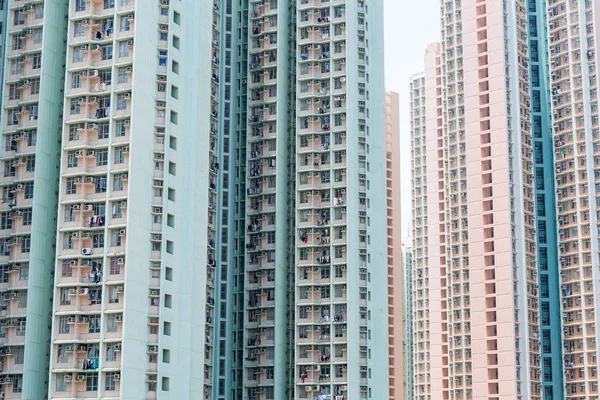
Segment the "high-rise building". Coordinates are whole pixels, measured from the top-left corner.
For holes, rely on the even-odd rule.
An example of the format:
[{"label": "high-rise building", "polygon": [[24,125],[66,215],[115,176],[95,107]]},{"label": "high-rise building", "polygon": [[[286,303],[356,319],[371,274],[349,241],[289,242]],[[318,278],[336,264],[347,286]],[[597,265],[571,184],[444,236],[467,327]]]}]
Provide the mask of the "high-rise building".
[{"label": "high-rise building", "polygon": [[[533,53],[528,45],[528,11],[525,3],[517,0],[509,7],[501,2],[467,2],[453,1],[441,3],[441,45],[431,45],[426,52],[424,86],[426,195],[427,209],[427,271],[420,271],[418,233],[419,221],[414,221],[413,293],[417,293],[413,304],[415,363],[415,399],[540,399],[544,396],[540,333],[539,260],[537,223],[536,198],[540,193],[535,184],[532,103],[532,73],[530,62]],[[427,285],[428,314],[420,312],[419,283]],[[419,352],[427,352],[423,356],[425,369],[421,370]],[[420,335],[421,326],[427,326],[428,334]],[[420,344],[429,340],[429,349],[425,351]],[[413,164],[413,177],[421,173]],[[413,124],[413,140],[418,135]]]},{"label": "high-rise building", "polygon": [[[561,314],[552,313],[553,318],[560,318],[562,323],[562,342],[565,400],[598,399],[599,315],[596,309],[600,301],[599,238],[598,222],[600,207],[600,136],[598,102],[598,2],[588,1],[572,2],[558,1],[547,3],[546,19],[547,23],[548,53],[542,62],[550,67],[542,76],[549,87],[548,101],[551,101],[553,146],[556,204],[559,277],[560,282]],[[551,160],[548,146],[543,154]],[[553,365],[553,370],[560,372],[561,365]],[[549,184],[546,191],[553,187]]]},{"label": "high-rise building", "polygon": [[413,382],[414,378],[413,351],[413,323],[412,302],[409,296],[412,291],[412,270],[413,254],[411,246],[403,246],[403,263],[402,267],[403,271],[403,299],[402,310],[403,328],[402,332],[403,348],[403,352],[402,357],[404,366],[403,375],[403,391],[404,399],[414,399],[414,387]]},{"label": "high-rise building", "polygon": [[63,96],[64,61],[65,57],[64,36],[66,7],[65,2],[49,0],[44,2],[2,1],[2,66],[3,73],[2,96],[2,144],[0,151],[3,172],[1,180],[2,196],[0,203],[0,263],[2,272],[0,310],[0,377],[2,398],[19,398],[41,399],[47,396],[50,326],[57,205],[58,174]]},{"label": "high-rise building", "polygon": [[[228,216],[222,199],[228,194],[225,174],[229,165],[220,158],[224,139],[217,134],[223,130],[224,89],[221,38],[222,8],[193,1],[120,1],[72,1],[67,13],[56,18],[68,17],[60,178],[49,397],[157,398],[159,392],[180,398],[213,398],[214,368],[220,361],[215,352],[216,341],[227,334],[214,325],[223,305],[218,266],[226,264],[219,253],[228,240],[221,237],[221,215]],[[53,31],[49,23],[44,30]]]},{"label": "high-rise building", "polygon": [[4,398],[107,398],[299,399],[384,398],[388,396],[388,330],[387,253],[386,160],[382,4],[340,0],[290,3],[220,0],[72,0],[12,0],[0,3],[6,47],[0,59],[3,72],[3,145],[0,155],[4,170],[0,208],[2,260],[0,327],[0,395]]},{"label": "high-rise building", "polygon": [[389,370],[389,400],[401,400],[405,398],[403,385],[404,379],[404,369],[408,367],[404,362],[404,338],[402,334],[404,330],[404,288],[402,234],[401,205],[401,176],[400,172],[401,160],[401,155],[399,117],[399,94],[388,90],[386,94],[386,156],[387,210],[387,258],[388,290]]},{"label": "high-rise building", "polygon": [[[411,272],[406,274],[411,277],[411,290],[407,292],[406,299],[411,302],[411,325],[405,324],[405,331],[410,331],[412,338],[406,343],[412,347],[406,353],[411,355],[412,375],[412,392],[415,399],[420,400],[429,398],[430,392],[430,343],[429,320],[429,275],[427,201],[426,132],[427,125],[425,75],[421,74],[412,77],[410,84],[410,115],[411,137],[411,179],[412,183],[411,200],[411,230],[412,243]],[[427,51],[432,54],[430,69],[430,73],[435,73],[439,66],[439,47],[433,44]],[[435,94],[430,89],[429,96]]]}]

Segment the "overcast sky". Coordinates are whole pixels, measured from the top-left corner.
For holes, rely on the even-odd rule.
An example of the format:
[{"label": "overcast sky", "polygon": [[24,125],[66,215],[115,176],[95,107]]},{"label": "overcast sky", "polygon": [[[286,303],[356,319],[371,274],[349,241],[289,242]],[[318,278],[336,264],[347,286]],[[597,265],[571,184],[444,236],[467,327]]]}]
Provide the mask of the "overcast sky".
[{"label": "overcast sky", "polygon": [[409,112],[409,80],[410,76],[423,70],[423,56],[427,44],[438,41],[440,36],[439,29],[439,0],[384,0],[385,12],[385,29],[386,89],[400,93],[401,124],[402,148],[402,211],[403,237],[407,236],[411,211],[410,196],[411,187],[410,176],[410,135]]}]

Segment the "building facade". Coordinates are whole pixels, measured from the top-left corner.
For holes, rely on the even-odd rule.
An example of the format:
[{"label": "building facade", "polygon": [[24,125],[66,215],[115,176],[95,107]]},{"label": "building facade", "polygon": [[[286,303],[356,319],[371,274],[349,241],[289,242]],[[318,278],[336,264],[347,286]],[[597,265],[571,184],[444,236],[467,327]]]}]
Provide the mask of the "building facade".
[{"label": "building facade", "polygon": [[[501,1],[475,2],[441,2],[441,44],[428,47],[425,60],[424,90],[427,226],[428,270],[421,271],[419,247],[420,221],[413,215],[413,295],[417,295],[413,308],[414,348],[415,366],[414,379],[415,399],[539,399],[543,397],[538,262],[536,219],[532,135],[530,49],[527,45],[527,4],[516,1],[509,5]],[[413,99],[413,159],[421,161],[414,139],[419,134],[416,116],[417,83],[413,78],[411,92]],[[413,201],[417,202],[423,180],[418,179],[419,167],[413,164]],[[424,296],[419,285],[426,282],[427,288],[428,314],[420,311]],[[428,335],[418,331],[428,326]],[[426,339],[430,342],[428,352],[424,347]]]},{"label": "building facade", "polygon": [[12,0],[1,2],[3,144],[0,159],[3,165],[0,240],[3,247],[0,322],[0,397],[5,398],[140,398],[266,399],[303,398],[336,400],[356,393],[361,399],[388,397],[388,331],[379,328],[388,322],[386,204],[386,154],[383,60],[382,5],[354,1],[303,1],[298,4],[223,0],[93,0]]},{"label": "building facade", "polygon": [[[442,43],[427,48],[425,78],[427,134],[429,261],[437,270],[428,272],[430,312],[427,322],[431,328],[430,386],[421,385],[417,352],[415,358],[414,389],[416,398],[528,398],[577,400],[598,398],[597,343],[597,316],[594,310],[599,291],[594,266],[598,262],[597,198],[598,156],[597,51],[597,6],[594,2],[538,1],[505,3],[504,2],[442,2]],[[413,153],[413,202],[418,188],[417,154]],[[413,300],[413,330],[419,329],[418,300]],[[418,248],[413,249],[413,273],[418,273]],[[412,136],[419,131],[413,123]],[[420,222],[413,214],[413,226]]]},{"label": "building facade", "polygon": [[[404,369],[409,368],[405,363],[404,354],[406,350],[404,345],[405,293],[405,280],[403,260],[404,254],[402,242],[401,197],[401,173],[400,169],[401,157],[399,118],[399,94],[388,90],[386,94],[386,144],[387,234],[388,323],[389,363],[389,400],[409,398],[404,393]],[[399,340],[402,335],[402,342]]]}]

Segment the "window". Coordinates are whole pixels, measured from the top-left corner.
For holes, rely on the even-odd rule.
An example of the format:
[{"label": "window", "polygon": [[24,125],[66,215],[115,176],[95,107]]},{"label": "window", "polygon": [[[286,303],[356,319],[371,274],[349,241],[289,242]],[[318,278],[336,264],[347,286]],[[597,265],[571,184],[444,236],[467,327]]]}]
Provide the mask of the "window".
[{"label": "window", "polygon": [[57,354],[57,363],[67,363],[68,361],[68,353],[66,350],[65,345],[58,345]]},{"label": "window", "polygon": [[66,334],[70,333],[70,325],[68,322],[68,318],[70,317],[65,316],[61,316],[59,319],[59,334]]},{"label": "window", "polygon": [[109,274],[112,275],[119,275],[121,272],[121,266],[119,262],[119,259],[115,258],[112,258],[110,263],[110,267]]},{"label": "window", "polygon": [[82,62],[83,60],[83,51],[81,47],[75,47],[72,49],[73,53],[72,62],[75,63]]},{"label": "window", "polygon": [[120,30],[121,32],[130,30],[130,22],[128,16],[122,16],[120,19]]},{"label": "window", "polygon": [[111,231],[111,246],[115,247],[114,246],[118,247],[123,245],[123,237],[120,229],[114,229],[112,230]]},{"label": "window", "polygon": [[129,50],[129,46],[128,41],[123,41],[119,42],[119,57],[128,57],[130,54]]},{"label": "window", "polygon": [[86,7],[86,0],[76,0],[75,3],[75,11],[78,12],[85,11]]},{"label": "window", "polygon": [[123,84],[128,82],[129,80],[129,75],[131,72],[131,66],[126,66],[128,67],[122,67],[118,69],[118,84]]},{"label": "window", "polygon": [[16,100],[21,99],[21,90],[14,84],[13,84],[9,86],[9,100]]},{"label": "window", "polygon": [[26,157],[26,172],[34,172],[35,170],[35,156],[30,156]]},{"label": "window", "polygon": [[22,365],[24,362],[24,347],[17,347],[15,348],[14,349],[15,353],[14,354],[14,364],[18,365]]},{"label": "window", "polygon": [[114,8],[115,4],[115,1],[113,0],[104,0],[104,9],[107,9]]},{"label": "window", "polygon": [[169,378],[167,377],[163,377],[162,380],[162,390],[165,391],[169,391]]},{"label": "window", "polygon": [[31,95],[35,95],[39,94],[40,90],[40,79],[34,79],[30,80],[30,93]]},{"label": "window", "polygon": [[109,314],[107,318],[107,332],[112,333],[117,332],[118,330],[118,325],[116,319],[117,314]]},{"label": "window", "polygon": [[100,151],[96,151],[96,166],[104,166],[108,164],[108,151],[106,150],[98,150]]},{"label": "window", "polygon": [[11,62],[11,73],[14,74],[21,74],[23,69],[22,64],[20,63],[18,59],[13,59]]},{"label": "window", "polygon": [[106,360],[108,362],[112,362],[117,361],[117,356],[115,348],[116,343],[109,343],[108,345],[107,343]]},{"label": "window", "polygon": [[98,378],[97,374],[87,374],[86,377],[86,391],[97,391],[98,389]]},{"label": "window", "polygon": [[116,174],[118,175],[114,175],[113,182],[113,190],[116,191],[120,191],[124,190],[124,182],[120,174]]},{"label": "window", "polygon": [[56,383],[55,388],[56,392],[67,392],[67,384],[65,380],[65,376],[72,376],[71,373],[61,373],[56,375]]},{"label": "window", "polygon": [[70,102],[70,114],[72,115],[76,115],[81,113],[81,107],[78,98],[72,98]]},{"label": "window", "polygon": [[26,280],[28,279],[29,265],[27,264],[22,264],[19,268],[19,280]]},{"label": "window", "polygon": [[85,27],[81,21],[75,21],[74,26],[73,33],[74,37],[80,37],[84,35],[85,33]]},{"label": "window", "polygon": [[32,69],[40,69],[41,67],[41,57],[42,59],[41,53],[35,53],[32,58]]},{"label": "window", "polygon": [[[66,194],[69,195],[76,194],[77,192],[77,186],[75,182],[76,178],[72,178],[67,178],[66,185]],[[81,179],[79,178],[77,178],[77,179]]]},{"label": "window", "polygon": [[118,304],[119,302],[119,287],[113,286],[111,286],[109,290],[109,303],[112,304]]},{"label": "window", "polygon": [[36,4],[35,7],[35,19],[38,19],[43,18],[44,14],[44,4]]},{"label": "window", "polygon": [[104,246],[104,234],[102,233],[98,233],[100,234],[96,234],[92,235],[93,248],[103,248]]},{"label": "window", "polygon": [[126,110],[128,105],[127,99],[131,97],[131,93],[119,93],[117,96],[117,110]]},{"label": "window", "polygon": [[101,47],[102,56],[102,60],[111,60],[113,57],[113,49],[112,45],[105,45]]},{"label": "window", "polygon": [[25,236],[22,238],[21,245],[21,253],[29,253],[31,248],[31,240],[30,236]]},{"label": "window", "polygon": [[69,151],[67,154],[67,168],[74,168],[78,166],[78,159],[75,151]]},{"label": "window", "polygon": [[102,193],[106,192],[107,188],[107,178],[104,176],[96,178],[96,185],[95,192],[98,193]]},{"label": "window", "polygon": [[27,292],[25,291],[19,291],[18,294],[18,308],[23,308],[27,307]]},{"label": "window", "polygon": [[[71,298],[69,294],[69,289],[67,288],[61,288],[60,291],[60,305],[71,305]],[[64,263],[63,265],[63,273],[64,271]],[[71,268],[69,265],[69,269]]]},{"label": "window", "polygon": [[116,384],[115,375],[116,373],[112,372],[114,373],[108,373],[106,374],[105,383],[105,390],[108,391],[115,391],[116,389]]},{"label": "window", "polygon": [[124,147],[116,147],[114,151],[114,164],[123,164],[124,162],[124,150],[123,152]]},{"label": "window", "polygon": [[89,316],[88,334],[89,333],[100,333],[100,317],[99,315]]},{"label": "window", "polygon": [[[22,391],[22,376],[16,375],[17,376],[13,376],[13,380],[12,384],[13,386],[13,390],[12,388],[13,393],[21,393]],[[37,11],[37,6],[36,9]]]}]

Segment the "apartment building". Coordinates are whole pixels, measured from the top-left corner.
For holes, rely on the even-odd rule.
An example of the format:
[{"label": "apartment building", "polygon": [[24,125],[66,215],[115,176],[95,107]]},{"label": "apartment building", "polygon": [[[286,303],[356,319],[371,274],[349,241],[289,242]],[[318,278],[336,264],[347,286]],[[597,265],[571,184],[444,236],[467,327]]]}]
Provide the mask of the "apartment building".
[{"label": "apartment building", "polygon": [[411,246],[404,246],[402,255],[403,257],[403,296],[402,313],[403,327],[402,331],[403,349],[402,357],[404,366],[402,380],[403,387],[402,388],[404,399],[414,399],[414,390],[413,339],[413,313],[412,308],[413,304],[410,297],[410,293],[412,293],[412,274],[413,254]]},{"label": "apartment building", "polygon": [[591,1],[570,2],[558,1],[547,3],[548,72],[553,140],[558,252],[559,257],[562,336],[562,344],[564,379],[564,398],[569,400],[598,398],[598,314],[595,309],[599,299],[600,289],[598,282],[598,206],[600,152],[600,136],[598,122],[598,83],[597,79],[598,47],[596,32],[598,28],[598,4]]},{"label": "apartment building", "polygon": [[[414,385],[416,399],[539,399],[543,398],[538,261],[538,242],[535,182],[530,59],[532,55],[528,43],[527,4],[516,0],[509,8],[501,1],[476,2],[447,1],[440,3],[442,42],[428,47],[426,52],[424,81],[425,147],[427,223],[427,270],[422,271],[419,259],[419,221],[414,215],[413,304],[414,354],[415,360]],[[427,283],[428,314],[420,311],[424,293],[418,285]],[[412,79],[413,121],[418,96]],[[416,147],[414,139],[420,132],[413,122],[413,152]],[[418,190],[413,190],[413,201],[418,201]],[[422,181],[415,181],[415,189],[420,188]],[[420,172],[414,164],[413,176]],[[415,152],[414,160],[422,161]],[[429,332],[419,333],[426,326]]]},{"label": "apartment building", "polygon": [[551,123],[550,90],[548,64],[546,17],[545,2],[537,1],[528,3],[527,11],[530,22],[528,28],[528,38],[530,75],[533,154],[535,186],[535,199],[537,242],[537,258],[539,292],[542,380],[543,400],[564,399],[562,357],[561,328],[559,279],[555,190],[552,152],[554,145]]},{"label": "apartment building", "polygon": [[355,392],[363,399],[388,396],[388,330],[388,295],[384,289],[387,278],[386,190],[385,127],[382,46],[382,5],[340,0],[283,5],[274,1],[110,0],[14,0],[0,3],[6,49],[2,55],[3,163],[0,242],[3,246],[0,323],[0,397],[5,398],[145,398],[264,399],[297,398],[341,399]]},{"label": "apartment building", "polygon": [[[412,250],[411,291],[407,293],[407,301],[411,301],[411,313],[412,320],[411,329],[412,337],[410,341],[412,347],[410,351],[413,377],[412,392],[416,399],[425,399],[430,393],[430,374],[429,291],[427,197],[426,138],[426,126],[427,118],[426,109],[425,74],[419,74],[411,78],[410,89],[411,159],[411,177],[412,185],[411,199],[412,207],[411,224]],[[431,46],[429,50],[436,56],[432,59],[435,63],[428,67],[432,69],[434,74],[439,68],[439,51],[437,47]]]},{"label": "apartment building", "polygon": [[225,191],[219,189],[223,179],[217,152],[221,144],[216,125],[221,110],[219,8],[211,2],[155,0],[151,3],[131,0],[107,1],[71,1],[61,20],[67,15],[66,52],[60,179],[49,379],[49,398],[212,398],[215,331],[216,265],[220,202]]},{"label": "apartment building", "polygon": [[295,387],[293,398],[339,399],[354,396],[358,398],[388,398],[388,331],[377,327],[386,326],[388,320],[387,293],[383,288],[389,274],[382,266],[387,264],[387,236],[382,228],[386,225],[386,159],[384,155],[386,147],[384,95],[382,76],[382,4],[357,1],[335,1],[327,2],[304,0],[297,6],[294,56],[296,80],[295,197],[295,302],[294,375],[291,380]]},{"label": "apartment building", "polygon": [[54,241],[46,238],[54,238],[56,227],[56,193],[58,185],[58,161],[61,125],[63,67],[64,57],[63,38],[65,5],[58,1],[33,2],[9,1],[2,4],[2,68],[3,72],[2,99],[2,145],[0,151],[3,173],[0,181],[2,188],[2,199],[0,203],[1,266],[2,274],[0,312],[0,398],[45,398],[48,366],[48,349],[52,284]]},{"label": "apartment building", "polygon": [[[399,96],[397,92],[388,91],[385,98],[386,114],[386,145],[387,235],[388,322],[389,396],[390,400],[405,398],[403,385],[404,379],[404,370],[407,366],[404,361],[404,336],[401,335],[404,330],[404,288],[405,277],[403,273],[403,260],[401,206],[401,185],[400,162],[401,154],[399,116]],[[399,337],[402,336],[402,343]]]}]

